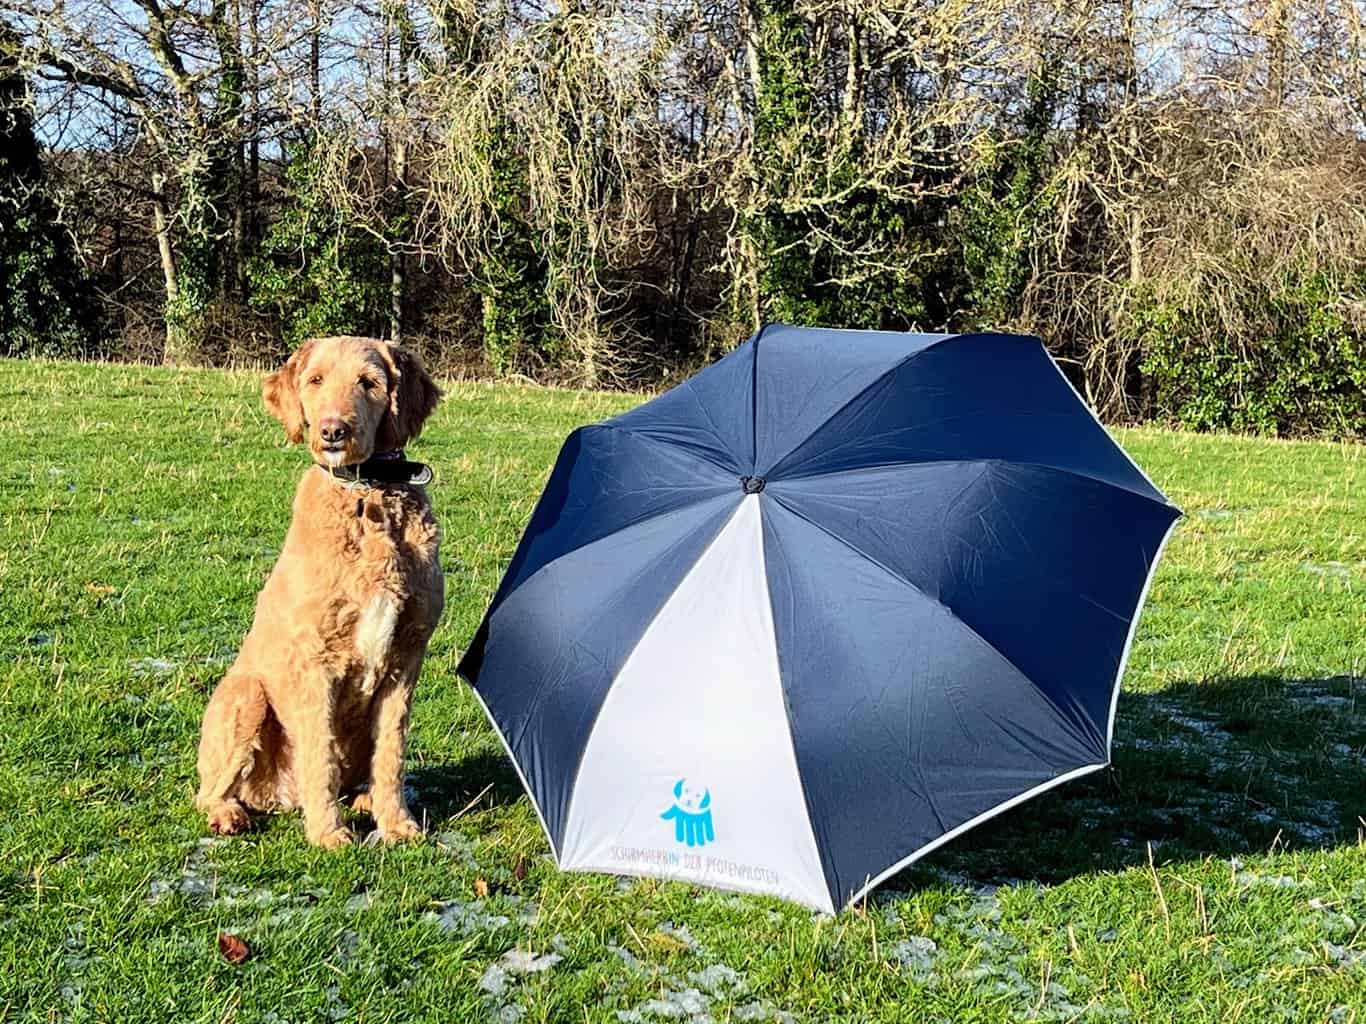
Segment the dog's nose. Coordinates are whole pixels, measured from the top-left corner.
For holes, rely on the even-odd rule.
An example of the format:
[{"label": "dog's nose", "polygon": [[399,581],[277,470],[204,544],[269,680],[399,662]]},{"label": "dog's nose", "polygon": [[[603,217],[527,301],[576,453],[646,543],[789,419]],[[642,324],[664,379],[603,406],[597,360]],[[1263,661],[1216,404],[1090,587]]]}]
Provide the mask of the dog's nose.
[{"label": "dog's nose", "polygon": [[319,425],[319,434],[326,443],[337,443],[345,440],[351,435],[351,429],[342,419],[335,417],[330,417],[321,421]]}]

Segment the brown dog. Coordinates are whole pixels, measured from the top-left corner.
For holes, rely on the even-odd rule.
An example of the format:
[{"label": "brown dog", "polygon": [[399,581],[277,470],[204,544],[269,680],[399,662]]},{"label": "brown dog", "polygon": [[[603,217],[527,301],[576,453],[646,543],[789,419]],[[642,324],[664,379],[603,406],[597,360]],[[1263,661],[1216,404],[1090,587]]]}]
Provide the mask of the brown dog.
[{"label": "brown dog", "polygon": [[264,382],[263,401],[293,443],[307,442],[316,465],[305,472],[294,499],[293,516],[280,556],[257,601],[253,624],[233,665],[208,701],[197,760],[201,786],[196,801],[214,832],[234,833],[248,825],[247,809],[303,808],[308,840],[331,849],[353,839],[338,813],[338,796],[370,784],[352,806],[372,812],[380,839],[394,841],[421,835],[403,796],[402,769],[411,695],[427,646],[443,608],[443,581],[438,559],[439,532],[425,492],[426,468],[402,460],[400,448],[417,435],[441,394],[414,354],[381,341],[346,337],[309,341]]}]

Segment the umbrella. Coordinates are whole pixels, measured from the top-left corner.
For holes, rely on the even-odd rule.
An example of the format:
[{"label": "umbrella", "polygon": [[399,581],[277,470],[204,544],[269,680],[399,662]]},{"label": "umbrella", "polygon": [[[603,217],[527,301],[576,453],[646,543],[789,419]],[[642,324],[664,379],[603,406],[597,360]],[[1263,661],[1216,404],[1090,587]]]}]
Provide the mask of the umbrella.
[{"label": "umbrella", "polygon": [[827,910],[852,902],[916,858],[1023,800],[1108,764],[1119,683],[1142,603],[1164,542],[1180,513],[1102,428],[1035,338],[999,334],[927,335],[770,326],[701,373],[638,408],[570,435],[462,666],[522,777],[561,869],[655,876],[778,896]]}]

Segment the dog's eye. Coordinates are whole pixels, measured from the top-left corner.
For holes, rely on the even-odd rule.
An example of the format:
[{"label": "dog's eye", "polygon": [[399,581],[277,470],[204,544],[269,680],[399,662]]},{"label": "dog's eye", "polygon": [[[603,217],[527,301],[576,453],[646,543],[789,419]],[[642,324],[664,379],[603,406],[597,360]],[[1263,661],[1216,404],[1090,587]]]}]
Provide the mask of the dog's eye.
[{"label": "dog's eye", "polygon": [[312,386],[319,386],[322,382],[322,375],[315,375],[310,377],[307,383]]},{"label": "dog's eye", "polygon": [[376,383],[373,379],[366,377],[359,377],[358,382],[359,386],[364,390],[368,391],[372,390],[377,386]]}]

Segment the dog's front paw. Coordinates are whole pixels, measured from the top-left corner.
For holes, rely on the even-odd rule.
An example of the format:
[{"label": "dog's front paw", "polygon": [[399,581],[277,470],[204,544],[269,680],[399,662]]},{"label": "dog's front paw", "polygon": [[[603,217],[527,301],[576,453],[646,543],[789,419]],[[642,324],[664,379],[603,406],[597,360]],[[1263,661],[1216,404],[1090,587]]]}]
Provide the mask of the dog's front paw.
[{"label": "dog's front paw", "polygon": [[354,835],[350,829],[344,826],[338,826],[326,830],[318,835],[309,837],[311,842],[315,845],[330,850],[350,845],[354,842]]},{"label": "dog's front paw", "polygon": [[369,815],[373,813],[373,800],[369,791],[357,793],[351,800],[350,805],[351,810],[356,813]]},{"label": "dog's front paw", "polygon": [[207,810],[206,814],[209,829],[216,834],[223,835],[235,834],[245,830],[250,822],[249,816],[241,804],[235,800],[229,800]]},{"label": "dog's front paw", "polygon": [[386,843],[393,843],[409,841],[422,838],[423,834],[421,826],[407,813],[398,818],[390,821],[377,823],[376,833],[380,841]]}]

